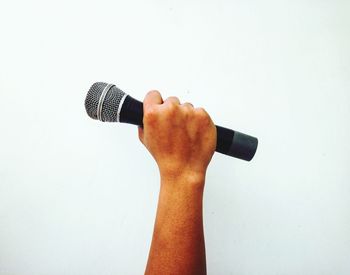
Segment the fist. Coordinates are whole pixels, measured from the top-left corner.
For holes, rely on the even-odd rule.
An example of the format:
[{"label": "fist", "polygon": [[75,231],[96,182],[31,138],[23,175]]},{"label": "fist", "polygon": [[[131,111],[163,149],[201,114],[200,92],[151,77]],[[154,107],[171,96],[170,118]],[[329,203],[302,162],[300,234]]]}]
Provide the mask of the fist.
[{"label": "fist", "polygon": [[169,177],[176,178],[184,176],[197,176],[204,177],[208,166],[216,147],[216,128],[207,112],[202,108],[194,108],[192,104],[188,103],[180,104],[179,98],[173,97],[169,97],[164,101],[158,91],[150,91],[146,96],[143,103],[144,112],[143,121],[143,128],[139,128],[139,138],[154,158],[159,168],[161,177]]}]

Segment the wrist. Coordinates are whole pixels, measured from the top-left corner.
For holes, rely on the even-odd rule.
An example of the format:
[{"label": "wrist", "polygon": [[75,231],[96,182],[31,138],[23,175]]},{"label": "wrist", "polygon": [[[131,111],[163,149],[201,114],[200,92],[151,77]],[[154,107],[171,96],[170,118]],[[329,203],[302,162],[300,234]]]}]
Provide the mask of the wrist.
[{"label": "wrist", "polygon": [[187,190],[197,190],[203,192],[204,188],[205,180],[205,172],[188,171],[174,172],[164,171],[160,171],[161,182],[161,186],[164,187],[171,187],[172,189]]}]

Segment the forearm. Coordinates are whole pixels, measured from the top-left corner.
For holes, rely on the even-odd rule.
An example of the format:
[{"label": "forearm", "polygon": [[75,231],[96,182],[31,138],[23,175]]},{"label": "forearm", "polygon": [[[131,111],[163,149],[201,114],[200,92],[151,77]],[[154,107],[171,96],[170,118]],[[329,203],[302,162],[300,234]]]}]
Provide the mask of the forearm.
[{"label": "forearm", "polygon": [[162,177],[156,218],[153,236],[148,262],[145,274],[206,274],[205,247],[203,229],[202,206],[204,182],[204,175],[199,177],[189,177],[188,175],[180,178],[166,177]]}]

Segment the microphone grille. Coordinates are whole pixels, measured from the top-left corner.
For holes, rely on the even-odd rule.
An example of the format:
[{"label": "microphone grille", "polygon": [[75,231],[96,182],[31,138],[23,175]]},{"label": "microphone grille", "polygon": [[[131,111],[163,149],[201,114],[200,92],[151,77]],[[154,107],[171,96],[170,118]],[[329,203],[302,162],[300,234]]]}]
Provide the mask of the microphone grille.
[{"label": "microphone grille", "polygon": [[104,98],[100,99],[104,90],[108,84],[103,82],[97,82],[92,85],[87,94],[85,101],[85,108],[87,113],[90,117],[94,119],[98,119],[97,111],[98,109],[99,101],[103,99],[103,102],[100,102],[102,110],[101,115],[101,120],[111,122],[119,122],[119,112],[120,106],[122,99],[127,95],[114,85],[108,90]]}]

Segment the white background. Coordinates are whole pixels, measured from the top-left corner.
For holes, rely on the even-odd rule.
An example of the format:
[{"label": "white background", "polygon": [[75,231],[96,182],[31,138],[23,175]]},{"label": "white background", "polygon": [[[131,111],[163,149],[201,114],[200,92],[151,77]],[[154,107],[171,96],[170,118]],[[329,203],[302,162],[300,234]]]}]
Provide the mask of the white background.
[{"label": "white background", "polygon": [[215,123],[257,136],[260,142],[256,157],[250,163],[215,154],[208,171],[205,194],[204,210],[208,274],[268,275],[273,274],[350,275],[350,2],[333,0],[261,1],[154,1],[9,1],[0,1],[0,275],[143,274],[153,229],[159,184],[158,172],[154,161],[139,142],[135,126],[103,123],[92,120],[86,115],[83,103],[88,89],[94,81],[112,82],[140,101],[149,89],[159,89],[165,97],[173,95],[207,109]]}]

